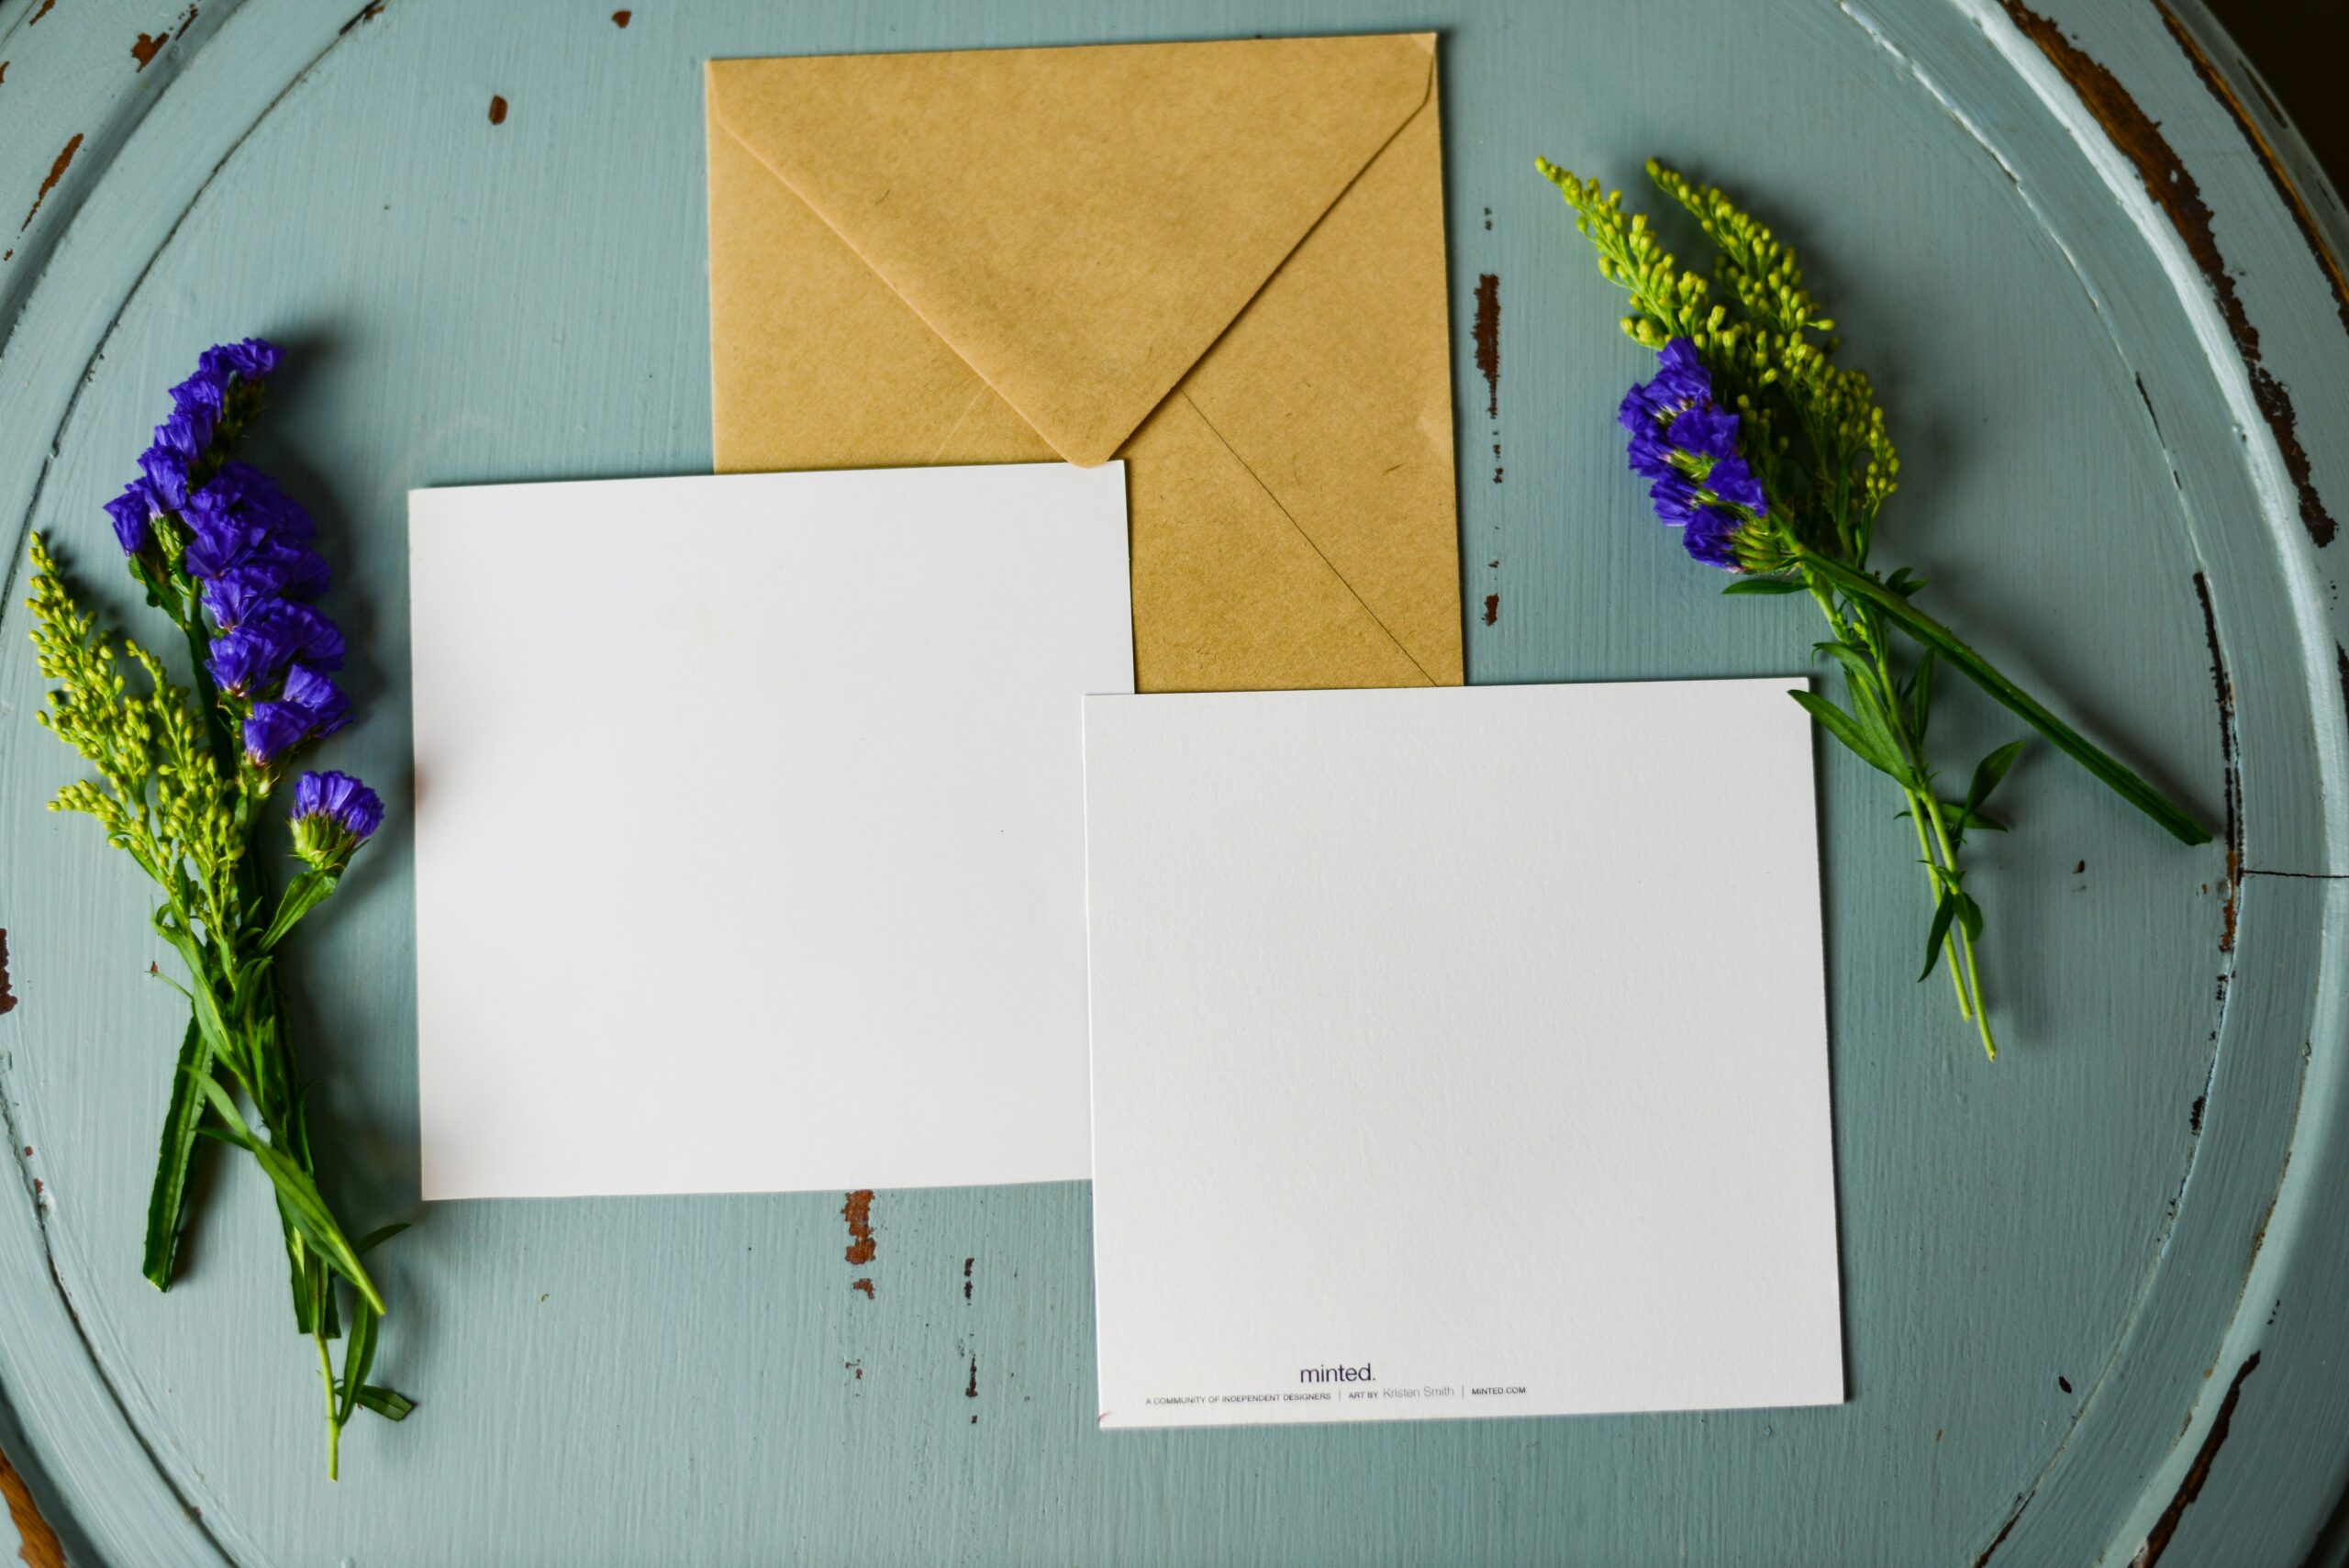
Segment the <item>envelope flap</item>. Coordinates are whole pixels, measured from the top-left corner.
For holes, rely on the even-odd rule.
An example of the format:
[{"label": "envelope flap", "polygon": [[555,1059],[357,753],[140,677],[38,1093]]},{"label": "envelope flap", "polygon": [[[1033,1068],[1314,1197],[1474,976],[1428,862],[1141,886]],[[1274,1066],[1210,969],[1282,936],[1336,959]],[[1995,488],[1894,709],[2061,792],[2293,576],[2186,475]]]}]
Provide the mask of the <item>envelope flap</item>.
[{"label": "envelope flap", "polygon": [[712,61],[708,74],[711,115],[813,209],[1065,459],[1086,465],[1107,460],[1219,335],[1331,205],[1429,96],[1433,78],[1433,35],[1378,36]]}]

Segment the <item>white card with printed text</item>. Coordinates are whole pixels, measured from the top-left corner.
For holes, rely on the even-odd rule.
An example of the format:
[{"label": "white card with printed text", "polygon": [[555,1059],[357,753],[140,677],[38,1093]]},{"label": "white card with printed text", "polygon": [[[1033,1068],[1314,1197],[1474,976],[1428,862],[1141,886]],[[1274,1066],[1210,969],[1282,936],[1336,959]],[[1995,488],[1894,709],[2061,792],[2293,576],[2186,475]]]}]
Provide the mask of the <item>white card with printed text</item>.
[{"label": "white card with printed text", "polygon": [[1133,689],[1123,468],[1115,462],[696,477],[422,490],[410,495],[421,1192],[433,1198],[939,1186],[1078,1179],[1088,1175],[1080,706],[1085,695]]},{"label": "white card with printed text", "polygon": [[1100,1425],[1115,1429],[1836,1404],[1844,1392],[1810,722],[1778,679],[1452,689],[1092,697],[1085,704]]}]

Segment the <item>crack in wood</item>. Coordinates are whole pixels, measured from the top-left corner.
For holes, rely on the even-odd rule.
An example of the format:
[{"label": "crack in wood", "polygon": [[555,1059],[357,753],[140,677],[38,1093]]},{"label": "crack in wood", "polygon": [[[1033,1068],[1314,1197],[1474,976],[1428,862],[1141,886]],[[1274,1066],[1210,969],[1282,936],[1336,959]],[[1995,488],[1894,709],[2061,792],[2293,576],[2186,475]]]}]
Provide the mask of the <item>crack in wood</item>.
[{"label": "crack in wood", "polygon": [[2235,942],[2243,859],[2240,766],[2237,752],[2233,692],[2220,639],[2213,602],[2205,573],[2198,571],[2192,579],[2203,618],[2219,715],[2224,790],[2224,845],[2226,884],[2220,950],[2222,954],[2232,954]]}]

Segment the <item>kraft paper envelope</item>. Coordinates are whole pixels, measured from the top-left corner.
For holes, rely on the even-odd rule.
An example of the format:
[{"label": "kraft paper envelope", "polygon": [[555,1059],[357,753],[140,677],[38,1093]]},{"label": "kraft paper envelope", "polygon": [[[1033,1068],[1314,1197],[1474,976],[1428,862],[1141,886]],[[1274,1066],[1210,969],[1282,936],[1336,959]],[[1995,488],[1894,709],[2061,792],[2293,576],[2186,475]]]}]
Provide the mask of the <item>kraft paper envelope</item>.
[{"label": "kraft paper envelope", "polygon": [[711,61],[707,84],[715,461],[721,472],[1124,459],[1128,465],[1136,677],[1142,691],[1458,684],[1463,677],[1441,157],[1432,34]]}]

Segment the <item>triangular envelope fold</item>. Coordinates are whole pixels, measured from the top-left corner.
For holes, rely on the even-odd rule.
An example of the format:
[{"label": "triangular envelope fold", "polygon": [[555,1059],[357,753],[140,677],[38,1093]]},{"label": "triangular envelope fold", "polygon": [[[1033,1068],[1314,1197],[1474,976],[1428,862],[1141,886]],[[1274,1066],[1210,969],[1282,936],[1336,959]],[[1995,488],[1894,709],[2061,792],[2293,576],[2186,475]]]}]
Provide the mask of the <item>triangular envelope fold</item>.
[{"label": "triangular envelope fold", "polygon": [[707,81],[713,118],[825,221],[920,318],[1066,460],[1087,465],[1108,460],[1222,332],[1432,91],[1431,41],[1417,35],[712,61]]}]

